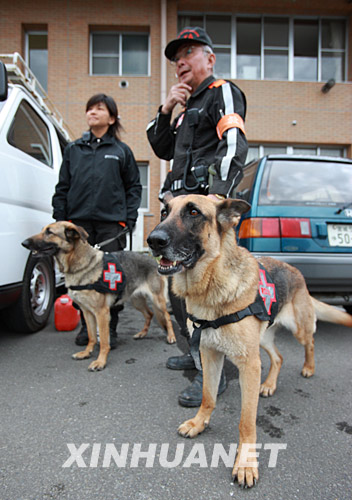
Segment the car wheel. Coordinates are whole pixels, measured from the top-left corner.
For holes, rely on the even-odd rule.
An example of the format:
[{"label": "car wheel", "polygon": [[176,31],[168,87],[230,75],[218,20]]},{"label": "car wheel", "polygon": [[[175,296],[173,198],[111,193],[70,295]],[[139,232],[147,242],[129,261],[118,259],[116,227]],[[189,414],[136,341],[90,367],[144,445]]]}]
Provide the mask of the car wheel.
[{"label": "car wheel", "polygon": [[345,305],[343,306],[346,311],[347,312],[352,315],[352,305]]},{"label": "car wheel", "polygon": [[43,328],[47,323],[55,297],[55,280],[52,260],[49,257],[37,258],[30,256],[28,260],[24,276],[22,291],[20,297],[16,303],[8,309],[2,312],[5,322],[10,329],[18,332],[33,333]]}]

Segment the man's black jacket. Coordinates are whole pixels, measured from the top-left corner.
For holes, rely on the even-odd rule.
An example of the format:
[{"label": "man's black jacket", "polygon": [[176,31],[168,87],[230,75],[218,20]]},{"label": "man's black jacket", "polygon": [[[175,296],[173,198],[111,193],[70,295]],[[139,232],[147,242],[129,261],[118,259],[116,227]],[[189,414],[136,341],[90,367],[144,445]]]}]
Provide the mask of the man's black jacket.
[{"label": "man's black jacket", "polygon": [[[160,158],[167,160],[173,160],[172,169],[169,173],[161,190],[161,194],[169,190],[173,191],[176,195],[190,193],[183,186],[175,192],[175,188],[181,185],[176,182],[184,179],[185,168],[188,160],[188,150],[192,148],[192,164],[188,166],[186,177],[186,185],[191,187],[195,185],[195,180],[190,170],[191,167],[204,164],[208,168],[211,164],[214,172],[213,184],[209,188],[209,192],[229,196],[242,177],[242,167],[246,158],[248,146],[244,133],[238,128],[233,128],[224,132],[220,140],[216,128],[220,120],[226,115],[238,114],[244,121],[246,112],[246,100],[242,91],[233,82],[225,81],[219,85],[212,85],[216,81],[214,77],[210,76],[202,82],[186,103],[186,110],[179,114],[170,125],[171,114],[162,114],[159,109],[157,116],[147,127],[147,133],[148,139],[156,155]],[[190,109],[196,109],[198,114],[198,124],[193,128],[190,122],[192,119],[189,114]],[[201,191],[195,189],[195,193]]]}]

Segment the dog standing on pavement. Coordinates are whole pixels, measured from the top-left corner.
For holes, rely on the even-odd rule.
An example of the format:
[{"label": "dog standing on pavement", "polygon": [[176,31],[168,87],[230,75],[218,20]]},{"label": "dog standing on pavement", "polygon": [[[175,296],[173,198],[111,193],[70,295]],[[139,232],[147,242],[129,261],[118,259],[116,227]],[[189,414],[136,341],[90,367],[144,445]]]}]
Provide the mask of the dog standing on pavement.
[{"label": "dog standing on pavement", "polygon": [[[89,365],[89,371],[99,371],[105,368],[108,354],[110,350],[109,335],[110,307],[130,300],[133,306],[142,313],[145,318],[145,323],[143,329],[133,337],[139,339],[147,335],[153,315],[147,304],[147,297],[152,302],[154,313],[159,323],[167,333],[167,342],[171,344],[176,342],[171,319],[166,307],[166,297],[167,284],[164,278],[158,274],[156,261],[152,257],[134,252],[126,251],[107,253],[93,247],[87,242],[88,234],[83,228],[66,221],[61,221],[47,225],[39,234],[31,236],[21,244],[34,253],[54,256],[61,272],[65,274],[65,282],[70,298],[80,306],[87,324],[89,342],[84,350],[73,355],[74,359],[85,359],[90,357],[97,341],[97,326],[100,334],[100,350],[98,358]],[[104,261],[108,264],[104,272]]]},{"label": "dog standing on pavement", "polygon": [[[216,201],[202,195],[190,195],[173,198],[171,194],[164,198],[166,204],[161,215],[161,223],[149,234],[148,243],[155,256],[161,256],[159,271],[162,275],[173,275],[173,291],[186,300],[187,313],[193,324],[191,351],[194,337],[200,338],[200,348],[203,370],[203,399],[197,415],[180,426],[179,433],[186,437],[194,437],[203,431],[208,424],[216,403],[217,391],[225,355],[238,367],[242,402],[240,423],[238,452],[232,473],[240,485],[250,487],[258,481],[258,466],[255,456],[257,404],[259,395],[272,396],[276,389],[278,376],[282,363],[282,357],[274,344],[275,331],[281,325],[292,331],[293,335],[305,347],[305,359],[302,371],[303,377],[311,377],[314,373],[314,335],[317,319],[352,327],[352,316],[340,310],[318,301],[309,295],[303,276],[298,270],[287,264],[268,257],[256,260],[247,249],[237,246],[234,226],[238,224],[241,214],[249,210],[249,205],[241,200]],[[265,381],[260,385],[261,372],[260,345],[268,353],[271,363],[269,373]]]}]

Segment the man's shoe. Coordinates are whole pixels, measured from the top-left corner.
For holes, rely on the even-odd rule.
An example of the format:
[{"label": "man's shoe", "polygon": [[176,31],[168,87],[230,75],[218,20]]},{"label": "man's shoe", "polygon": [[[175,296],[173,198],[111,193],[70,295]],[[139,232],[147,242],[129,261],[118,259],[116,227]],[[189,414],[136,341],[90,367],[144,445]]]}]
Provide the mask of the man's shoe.
[{"label": "man's shoe", "polygon": [[[198,372],[191,385],[184,390],[179,396],[179,405],[186,407],[197,407],[201,405],[202,400],[202,396],[203,376],[202,372]],[[223,393],[226,389],[227,385],[226,378],[224,370],[222,372],[218,390],[218,396]]]},{"label": "man's shoe", "polygon": [[88,334],[86,325],[84,324],[81,329],[79,333],[77,335],[75,341],[76,345],[80,346],[84,346],[88,344]]},{"label": "man's shoe", "polygon": [[177,370],[184,370],[195,369],[195,364],[192,355],[188,353],[181,356],[177,356],[169,357],[166,363],[166,367],[170,369]]}]

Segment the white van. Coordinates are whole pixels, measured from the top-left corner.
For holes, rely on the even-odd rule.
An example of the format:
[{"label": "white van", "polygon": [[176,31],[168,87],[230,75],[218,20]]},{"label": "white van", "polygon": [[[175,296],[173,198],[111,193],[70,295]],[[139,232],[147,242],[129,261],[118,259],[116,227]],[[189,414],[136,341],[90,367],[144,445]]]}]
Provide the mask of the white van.
[{"label": "white van", "polygon": [[48,104],[48,99],[33,75],[18,54],[8,55],[0,55],[0,316],[8,328],[21,332],[34,332],[44,327],[47,322],[55,296],[55,286],[59,284],[61,277],[55,268],[52,258],[47,257],[35,258],[20,243],[29,236],[40,231],[46,224],[53,222],[51,200],[57,181],[63,151],[70,137],[61,120]]}]

